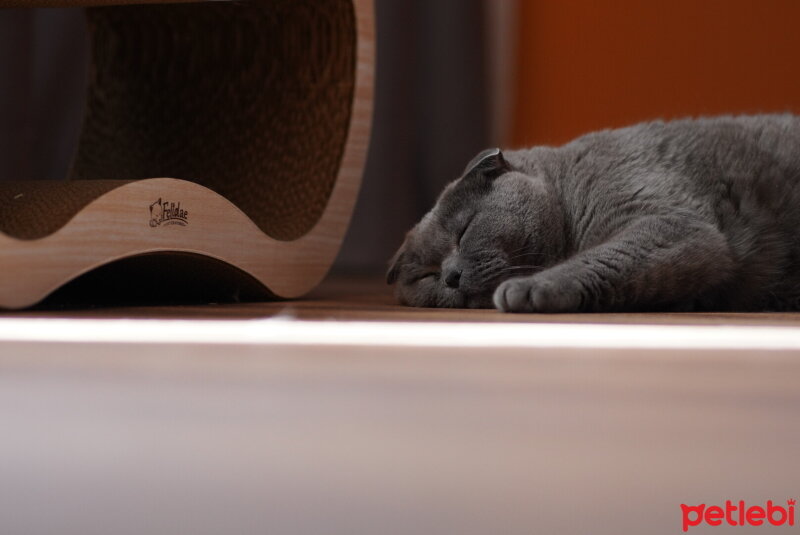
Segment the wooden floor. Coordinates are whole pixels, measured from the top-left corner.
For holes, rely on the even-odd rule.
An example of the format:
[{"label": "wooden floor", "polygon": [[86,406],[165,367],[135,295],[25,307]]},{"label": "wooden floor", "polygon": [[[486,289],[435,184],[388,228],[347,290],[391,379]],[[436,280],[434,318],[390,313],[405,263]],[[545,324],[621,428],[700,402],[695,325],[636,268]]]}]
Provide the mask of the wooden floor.
[{"label": "wooden floor", "polygon": [[398,305],[389,287],[378,276],[333,276],[303,299],[288,301],[278,301],[184,305],[150,304],[146,306],[115,303],[105,300],[70,306],[58,301],[48,303],[32,310],[0,312],[0,317],[119,318],[201,319],[250,319],[276,317],[312,320],[459,322],[637,324],[789,326],[800,326],[800,313],[648,313],[626,314],[503,314],[493,310],[411,308]]},{"label": "wooden floor", "polygon": [[[1,314],[0,336],[0,533],[27,534],[393,533],[681,534],[681,504],[723,504],[726,498],[756,504],[798,498],[800,430],[800,316],[789,314],[502,315],[493,311],[414,310],[398,307],[380,281],[341,278],[329,281],[304,301],[190,306],[109,306],[81,309],[50,308]],[[736,527],[736,533],[760,533],[778,528]],[[707,528],[692,528],[688,533],[717,533]]]}]

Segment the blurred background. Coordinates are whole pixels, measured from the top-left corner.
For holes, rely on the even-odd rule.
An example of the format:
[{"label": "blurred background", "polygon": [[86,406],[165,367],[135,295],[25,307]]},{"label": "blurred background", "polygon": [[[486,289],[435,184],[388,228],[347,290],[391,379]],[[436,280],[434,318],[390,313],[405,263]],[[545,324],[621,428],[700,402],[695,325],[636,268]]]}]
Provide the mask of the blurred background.
[{"label": "blurred background", "polygon": [[[641,0],[377,0],[378,65],[373,137],[363,185],[353,221],[334,269],[341,273],[381,273],[408,229],[431,207],[443,185],[457,177],[470,157],[486,146],[520,147],[538,144],[559,144],[583,133],[649,119],[741,112],[800,111],[800,73],[798,69],[800,2],[791,0],[673,0],[664,3]],[[65,178],[80,129],[88,47],[82,12],[75,9],[28,10],[0,9],[0,179],[56,179]]]}]

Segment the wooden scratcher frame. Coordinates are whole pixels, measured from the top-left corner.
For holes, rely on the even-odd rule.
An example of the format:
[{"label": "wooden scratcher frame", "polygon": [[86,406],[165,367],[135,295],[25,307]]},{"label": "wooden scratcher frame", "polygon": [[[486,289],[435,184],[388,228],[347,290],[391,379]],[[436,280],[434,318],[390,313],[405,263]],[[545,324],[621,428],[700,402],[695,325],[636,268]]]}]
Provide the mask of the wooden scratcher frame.
[{"label": "wooden scratcher frame", "polygon": [[372,0],[246,0],[242,2],[171,3],[67,0],[44,1],[0,0],[0,7],[49,7],[86,6],[93,51],[85,118],[70,181],[0,182],[0,308],[18,308],[33,305],[73,278],[117,260],[155,253],[197,254],[222,261],[252,277],[277,297],[292,298],[306,293],[325,276],[338,251],[355,203],[366,156],[372,112],[374,61],[374,20]]}]

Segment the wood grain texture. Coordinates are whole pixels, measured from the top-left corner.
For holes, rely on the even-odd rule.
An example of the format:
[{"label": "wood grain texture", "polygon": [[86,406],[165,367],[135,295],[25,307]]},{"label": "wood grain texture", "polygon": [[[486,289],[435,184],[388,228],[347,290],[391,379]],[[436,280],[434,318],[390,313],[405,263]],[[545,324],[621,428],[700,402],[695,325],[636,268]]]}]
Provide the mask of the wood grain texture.
[{"label": "wood grain texture", "polygon": [[[483,346],[464,346],[458,324],[437,324],[439,346],[416,338],[410,328],[403,345],[377,336],[369,344],[326,343],[319,333],[372,329],[348,322],[260,321],[138,321],[53,320],[27,319],[27,331],[7,315],[0,319],[0,416],[4,426],[0,450],[0,527],[5,534],[251,533],[256,534],[451,533],[680,534],[680,505],[743,499],[754,504],[796,497],[800,358],[797,349],[666,349],[635,347],[625,349],[578,347],[591,326],[576,325],[560,348],[540,346],[532,333],[527,347],[502,347],[489,322],[468,324],[473,336],[486,338]],[[334,312],[335,305],[360,307],[366,317],[375,306],[387,313],[392,305],[368,286],[347,290],[348,299],[333,296],[340,290],[329,285],[316,300],[327,302],[331,316],[341,319],[354,311]],[[412,313],[464,319],[464,311],[406,311]],[[676,338],[684,329],[669,324],[658,328],[661,338]],[[289,329],[301,332],[292,344],[269,339]],[[764,529],[738,527],[736,532],[756,534]],[[604,316],[584,315],[584,320],[606,321]],[[796,317],[793,339],[800,340]]]},{"label": "wood grain texture", "polygon": [[[48,190],[41,185],[4,187],[0,225],[0,267],[6,275],[0,283],[0,307],[15,308],[33,305],[64,283],[96,267],[130,256],[160,252],[193,253],[227,262],[263,284],[271,294],[287,298],[300,296],[321,281],[337,254],[357,196],[369,139],[374,71],[374,19],[371,0],[327,0],[323,4],[277,0],[255,0],[251,2],[91,8],[89,15],[95,46],[87,115],[71,183]],[[185,218],[160,221],[151,227],[151,204],[159,215],[171,208],[189,213]]]}]

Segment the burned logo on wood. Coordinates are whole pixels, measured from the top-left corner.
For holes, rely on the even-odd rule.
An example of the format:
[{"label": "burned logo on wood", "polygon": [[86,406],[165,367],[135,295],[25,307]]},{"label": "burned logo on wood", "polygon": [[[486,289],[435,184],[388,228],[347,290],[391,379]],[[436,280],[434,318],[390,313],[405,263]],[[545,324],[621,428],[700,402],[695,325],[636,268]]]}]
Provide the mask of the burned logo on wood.
[{"label": "burned logo on wood", "polygon": [[188,225],[188,210],[183,209],[180,202],[163,201],[160,197],[158,200],[149,205],[150,217],[149,225],[153,227],[169,225],[177,225],[184,226]]}]

